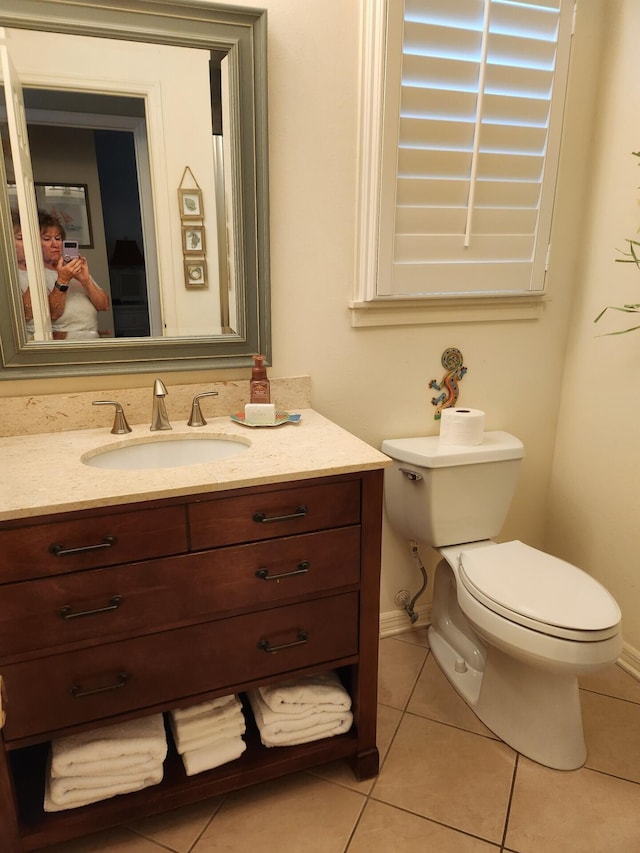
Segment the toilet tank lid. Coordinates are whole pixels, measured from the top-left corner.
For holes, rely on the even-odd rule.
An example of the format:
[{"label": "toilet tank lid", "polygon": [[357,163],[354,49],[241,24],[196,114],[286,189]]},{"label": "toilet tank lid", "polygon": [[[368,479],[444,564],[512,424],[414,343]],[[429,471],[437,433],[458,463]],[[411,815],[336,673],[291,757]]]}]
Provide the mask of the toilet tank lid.
[{"label": "toilet tank lid", "polygon": [[439,435],[399,439],[387,439],[382,442],[381,451],[395,460],[426,468],[437,468],[497,461],[516,460],[524,457],[524,448],[521,441],[508,433],[500,431],[489,431],[484,433],[482,444],[471,446],[461,446],[441,445]]}]

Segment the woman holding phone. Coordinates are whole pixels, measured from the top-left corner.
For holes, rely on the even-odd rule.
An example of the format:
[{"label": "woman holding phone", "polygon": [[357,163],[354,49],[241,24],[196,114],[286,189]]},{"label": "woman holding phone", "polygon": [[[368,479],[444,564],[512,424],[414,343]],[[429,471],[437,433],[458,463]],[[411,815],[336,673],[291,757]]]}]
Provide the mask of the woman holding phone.
[{"label": "woman holding phone", "polygon": [[54,339],[75,339],[98,338],[98,312],[109,309],[109,297],[91,277],[86,258],[79,255],[76,244],[65,240],[67,234],[58,219],[45,212],[39,211],[39,222],[42,251],[45,270],[56,271],[56,279],[49,293],[49,301]]}]

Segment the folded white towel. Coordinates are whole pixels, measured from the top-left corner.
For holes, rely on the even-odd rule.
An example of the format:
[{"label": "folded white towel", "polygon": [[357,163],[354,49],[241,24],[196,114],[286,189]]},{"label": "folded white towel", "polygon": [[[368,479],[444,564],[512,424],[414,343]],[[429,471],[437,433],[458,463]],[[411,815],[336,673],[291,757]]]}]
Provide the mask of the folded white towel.
[{"label": "folded white towel", "polygon": [[156,762],[154,767],[138,774],[128,773],[115,776],[93,777],[73,776],[58,778],[50,777],[50,794],[53,801],[57,803],[63,803],[69,798],[84,797],[86,792],[96,791],[102,788],[118,790],[122,789],[131,790],[136,790],[149,784],[156,784],[163,779],[163,762]]},{"label": "folded white towel", "polygon": [[[139,777],[155,771],[162,762],[154,758],[147,758],[131,763],[129,756],[126,760],[122,759],[106,759],[100,762],[91,762],[74,765],[71,773],[60,773],[51,765],[50,774],[52,779],[93,780],[97,778],[118,779],[125,777]],[[90,768],[98,773],[79,772],[81,768]]]},{"label": "folded white towel", "polygon": [[[352,721],[346,718],[339,724],[316,725],[312,728],[299,733],[297,738],[294,733],[281,734],[271,736],[268,734],[263,736],[261,732],[261,742],[266,748],[277,747],[292,746],[302,744],[335,736],[347,732],[351,727]],[[344,712],[349,715],[352,712]]]},{"label": "folded white towel", "polygon": [[184,708],[175,709],[170,712],[175,721],[180,721],[189,719],[230,704],[234,705],[241,705],[241,704],[236,694],[230,694]]},{"label": "folded white towel", "polygon": [[135,768],[150,760],[161,762],[166,758],[167,746],[162,713],[56,739],[52,743],[52,773],[55,778],[80,775],[102,777],[123,772],[135,772]]},{"label": "folded white towel", "polygon": [[[260,714],[263,725],[267,727],[274,725],[278,726],[287,725],[291,730],[302,729],[314,724],[320,715],[327,715],[334,717],[336,714],[341,717],[345,713],[344,709],[339,709],[334,706],[332,711],[318,710],[316,706],[311,705],[303,712],[288,713],[284,712],[274,711],[265,703],[258,688],[254,694],[255,701],[259,704],[260,710]],[[252,708],[254,704],[252,701]]]},{"label": "folded white towel", "polygon": [[128,775],[121,777],[94,777],[90,779],[82,777],[68,777],[64,779],[53,779],[47,774],[43,807],[46,812],[53,812],[78,807],[110,798],[114,796],[139,790],[160,783],[163,778],[163,765],[160,761],[153,772],[137,776],[133,775]]},{"label": "folded white towel", "polygon": [[341,710],[333,712],[321,711],[305,716],[281,714],[274,713],[262,699],[259,690],[254,690],[247,693],[264,746],[283,746],[304,743],[346,732],[352,727],[353,717],[351,710]]},{"label": "folded white towel", "polygon": [[271,685],[260,687],[259,691],[262,699],[273,711],[284,711],[288,713],[307,713],[309,704],[315,706],[315,711],[325,711],[334,712],[340,710],[351,710],[351,697],[342,685],[336,671],[320,672]]},{"label": "folded white towel", "polygon": [[195,749],[237,736],[243,735],[246,730],[246,723],[244,717],[241,713],[239,718],[229,722],[217,723],[211,727],[207,727],[193,734],[189,731],[186,736],[170,717],[170,723],[176,748],[179,753]]},{"label": "folded white towel", "polygon": [[184,736],[194,736],[202,734],[218,725],[222,725],[228,722],[236,722],[243,718],[241,701],[236,697],[233,701],[224,706],[206,711],[188,718],[176,718],[175,713],[171,710],[169,717],[173,728],[177,730]]},{"label": "folded white towel", "polygon": [[185,752],[182,757],[186,775],[191,776],[227,763],[240,757],[246,749],[246,744],[240,736],[224,740],[210,746]]}]

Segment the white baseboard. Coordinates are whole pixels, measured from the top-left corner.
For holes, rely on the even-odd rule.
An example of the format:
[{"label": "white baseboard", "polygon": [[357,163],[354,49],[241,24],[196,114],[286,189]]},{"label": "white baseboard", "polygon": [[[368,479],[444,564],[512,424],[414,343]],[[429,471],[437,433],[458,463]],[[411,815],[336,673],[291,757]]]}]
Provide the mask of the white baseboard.
[{"label": "white baseboard", "polygon": [[408,614],[405,610],[395,610],[380,614],[380,638],[388,637],[404,633],[409,631],[416,627],[424,627],[430,624],[431,618],[431,605],[429,604],[415,606],[415,612],[418,616],[418,620],[414,623],[412,623]]},{"label": "white baseboard", "polygon": [[631,675],[640,681],[640,651],[629,644],[625,642],[623,645],[623,649],[620,657],[618,660],[619,665]]}]

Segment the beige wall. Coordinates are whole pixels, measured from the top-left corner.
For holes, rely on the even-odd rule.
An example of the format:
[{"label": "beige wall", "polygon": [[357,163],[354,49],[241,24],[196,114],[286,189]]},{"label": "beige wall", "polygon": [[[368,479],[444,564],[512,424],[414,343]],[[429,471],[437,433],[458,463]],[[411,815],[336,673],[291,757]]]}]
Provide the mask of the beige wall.
[{"label": "beige wall", "polygon": [[[303,5],[293,0],[268,0],[269,13],[270,169],[274,348],[274,369],[279,375],[310,374],[314,407],[378,447],[383,438],[436,432],[428,380],[442,376],[440,357],[446,346],[460,347],[470,370],[462,382],[460,402],[487,411],[487,428],[511,430],[524,441],[527,452],[520,488],[504,534],[542,547],[551,463],[576,256],[588,180],[586,157],[590,135],[588,120],[597,82],[600,2],[589,2],[576,47],[568,137],[563,163],[549,282],[550,299],[540,321],[352,329],[347,304],[352,295],[354,275],[359,65],[358,49],[359,25],[357,3],[338,0]],[[381,612],[394,609],[393,596],[399,588],[417,590],[421,582],[406,544],[385,528]]]},{"label": "beige wall", "polygon": [[[268,10],[272,313],[274,343],[273,376],[311,375],[313,407],[377,447],[384,438],[437,432],[428,380],[441,377],[440,355],[447,346],[460,347],[469,371],[462,383],[460,403],[486,410],[488,429],[508,429],[524,441],[527,454],[519,489],[503,536],[544,547],[548,495],[569,319],[574,327],[579,318],[572,301],[578,253],[584,249],[582,219],[591,177],[587,169],[591,135],[589,121],[597,88],[602,2],[590,0],[580,14],[569,105],[568,132],[562,163],[549,280],[549,299],[540,320],[391,328],[351,328],[348,306],[354,282],[359,68],[359,3],[354,0],[325,0],[321,3],[302,3],[298,0],[261,0]],[[393,597],[398,588],[417,590],[421,581],[404,542],[384,528],[382,613],[394,610]],[[609,404],[612,381],[620,355],[628,377],[633,358],[615,342],[597,343],[611,351],[607,381],[593,382],[584,366],[579,367],[592,394],[583,406],[593,413]],[[53,382],[11,383],[0,394],[117,387],[118,379],[107,377]],[[203,374],[163,376],[167,382],[205,381]],[[623,189],[630,191],[640,178],[631,163]],[[591,307],[580,318],[585,337],[591,336]],[[639,141],[630,140],[618,148],[620,162]],[[146,376],[123,379],[121,385],[148,385]],[[215,378],[247,377],[248,373],[224,371]],[[607,243],[614,246],[626,229],[622,225]]]},{"label": "beige wall", "polygon": [[638,539],[640,512],[640,392],[639,387],[640,331],[624,336],[601,337],[597,334],[637,325],[640,318],[612,312],[594,327],[592,320],[604,306],[640,302],[640,272],[634,265],[615,263],[618,248],[625,249],[625,238],[638,239],[640,163],[630,152],[640,150],[640,120],[636,106],[640,100],[640,76],[638,72],[638,43],[640,39],[640,4],[635,0],[614,0],[609,6],[603,35],[607,51],[593,167],[590,176],[592,199],[583,234],[583,263],[572,311],[549,504],[548,547],[557,554],[580,565],[604,583],[616,597],[623,611],[623,635],[640,670],[640,565]]}]

